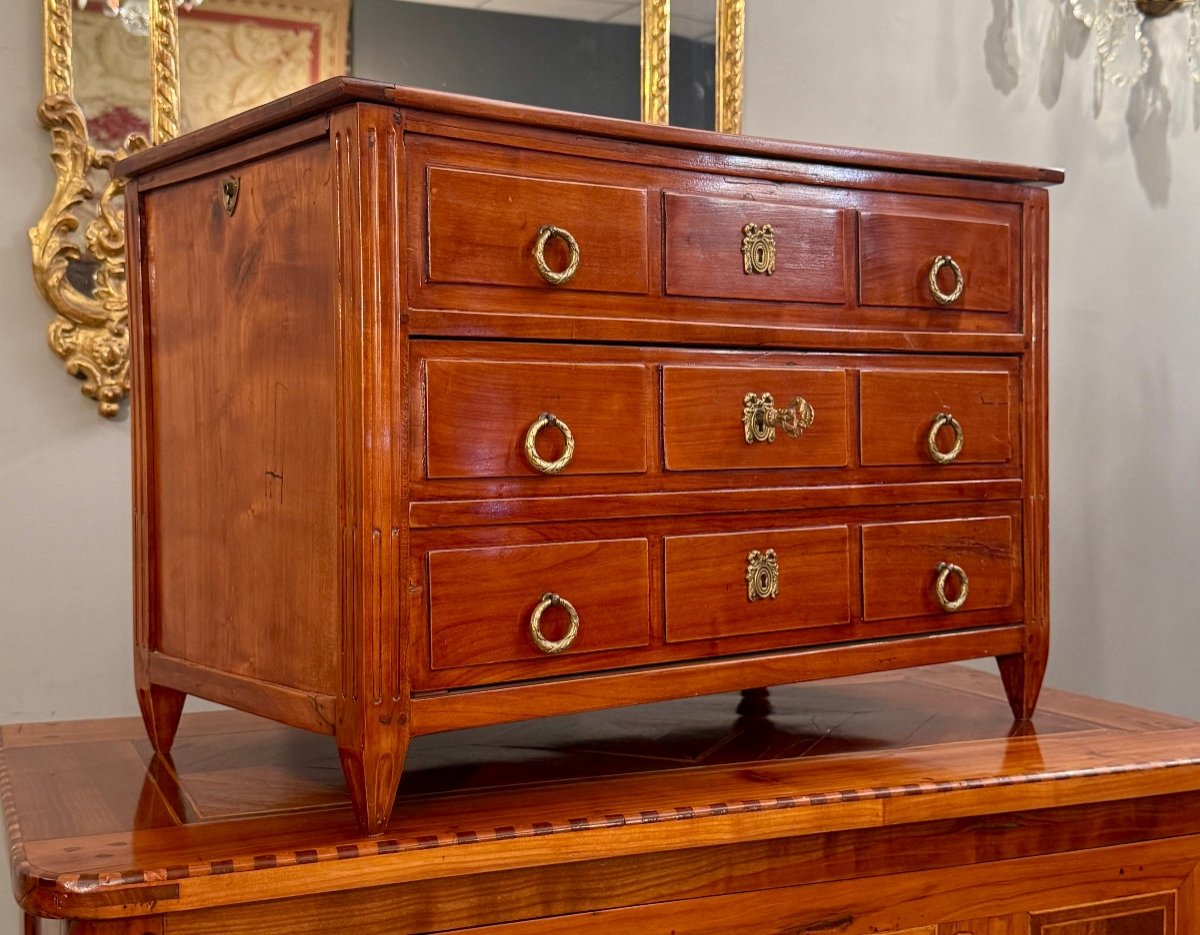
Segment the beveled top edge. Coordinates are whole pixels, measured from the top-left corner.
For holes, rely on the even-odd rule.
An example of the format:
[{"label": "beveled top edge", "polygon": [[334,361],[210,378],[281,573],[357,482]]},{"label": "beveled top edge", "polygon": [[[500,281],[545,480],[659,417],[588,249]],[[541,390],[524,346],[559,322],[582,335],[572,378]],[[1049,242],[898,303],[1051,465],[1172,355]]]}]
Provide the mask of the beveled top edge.
[{"label": "beveled top edge", "polygon": [[128,157],[115,165],[114,175],[131,178],[330,109],[354,103],[380,103],[404,108],[582,133],[615,140],[678,147],[737,155],[819,163],[855,169],[877,170],[1045,186],[1063,182],[1063,170],[985,161],[803,143],[640,123],[636,121],[579,114],[429,90],[410,88],[344,76],[331,78],[284,97]]}]

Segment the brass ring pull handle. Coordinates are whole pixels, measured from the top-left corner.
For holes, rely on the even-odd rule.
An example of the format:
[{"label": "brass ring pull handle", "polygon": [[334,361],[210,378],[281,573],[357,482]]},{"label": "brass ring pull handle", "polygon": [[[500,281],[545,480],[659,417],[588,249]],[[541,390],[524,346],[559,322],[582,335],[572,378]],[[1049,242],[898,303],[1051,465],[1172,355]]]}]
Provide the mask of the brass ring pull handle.
[{"label": "brass ring pull handle", "polygon": [[[552,475],[562,472],[569,464],[574,454],[575,442],[572,432],[566,423],[560,420],[553,413],[541,413],[538,418],[527,430],[524,441],[524,454],[529,465],[543,474]],[[554,462],[547,461],[540,456],[536,449],[536,440],[540,431],[550,425],[558,430],[564,442],[564,451]]]},{"label": "brass ring pull handle", "polygon": [[[928,285],[932,296],[939,304],[948,305],[958,300],[963,294],[965,283],[962,270],[955,260],[949,255],[942,255],[934,258],[931,265],[928,276]],[[943,267],[949,267],[953,272],[955,279],[955,285],[951,293],[943,293],[936,278]]]},{"label": "brass ring pull handle", "polygon": [[[938,575],[935,586],[935,591],[938,602],[942,609],[947,612],[954,612],[962,608],[966,601],[969,593],[969,581],[966,572],[960,567],[951,563],[942,562],[937,565]],[[951,600],[947,598],[945,591],[946,582],[952,573],[958,580],[959,586],[959,594],[955,599]]]},{"label": "brass ring pull handle", "polygon": [[[540,228],[533,250],[533,256],[539,273],[545,281],[554,286],[563,285],[570,281],[577,271],[580,260],[580,248],[574,237],[564,229],[547,225]],[[544,253],[547,243],[554,237],[562,239],[570,251],[570,259],[566,268],[561,271],[552,270],[547,264]]]},{"label": "brass ring pull handle", "polygon": [[[580,618],[573,605],[556,593],[546,592],[536,606],[529,619],[529,628],[531,639],[538,650],[549,655],[561,654],[575,642],[579,632]],[[567,632],[561,639],[554,641],[548,639],[541,633],[540,622],[543,613],[552,606],[559,606],[568,613],[569,623]]]},{"label": "brass ring pull handle", "polygon": [[772,393],[761,394],[747,393],[743,401],[743,420],[745,441],[748,445],[757,442],[773,443],[775,439],[775,428],[780,427],[792,438],[798,437],[813,424],[815,417],[814,408],[801,397],[794,397],[787,406],[781,409],[775,409]]},{"label": "brass ring pull handle", "polygon": [[[927,439],[928,451],[932,459],[939,464],[946,464],[955,460],[962,450],[964,442],[964,433],[960,424],[950,413],[942,412],[934,416]],[[947,451],[943,451],[939,448],[937,438],[939,432],[942,427],[947,425],[953,430],[955,439],[953,446]]]}]

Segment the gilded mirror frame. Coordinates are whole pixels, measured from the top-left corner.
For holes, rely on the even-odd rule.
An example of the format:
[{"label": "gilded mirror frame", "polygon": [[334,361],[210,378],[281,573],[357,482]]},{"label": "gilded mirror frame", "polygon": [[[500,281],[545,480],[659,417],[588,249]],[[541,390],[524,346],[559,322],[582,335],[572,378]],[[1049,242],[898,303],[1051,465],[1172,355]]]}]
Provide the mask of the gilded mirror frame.
[{"label": "gilded mirror frame", "polygon": [[[72,43],[74,0],[44,0],[44,98],[37,110],[39,121],[51,135],[56,181],[53,197],[36,226],[29,230],[36,287],[57,316],[47,331],[50,347],[64,361],[67,373],[83,379],[82,393],[96,401],[101,416],[115,417],[129,388],[128,309],[125,275],[124,180],[111,178],[111,166],[124,155],[176,136],[179,128],[178,27],[174,0],[150,0],[150,140],[132,134],[122,149],[113,150],[96,147],[90,139],[85,115],[75,99]],[[86,292],[67,275],[71,263],[87,260],[93,265],[92,288]],[[82,230],[82,246],[75,233]]]},{"label": "gilded mirror frame", "polygon": [[[716,132],[737,134],[741,132],[743,87],[745,0],[716,0],[715,11],[716,18],[714,79],[716,108],[714,126]],[[642,0],[641,39],[641,116],[644,123],[669,124],[669,80],[670,0]]]},{"label": "gilded mirror frame", "polygon": [[[56,181],[53,197],[38,223],[29,231],[35,284],[56,317],[47,330],[50,347],[64,362],[67,373],[83,379],[82,393],[96,401],[101,416],[116,417],[129,390],[129,351],[123,198],[124,180],[111,178],[111,166],[126,154],[175,137],[180,128],[180,96],[178,22],[175,0],[150,0],[150,140],[132,135],[121,150],[95,147],[89,137],[86,118],[75,97],[72,46],[73,0],[44,0],[44,98],[38,108],[39,121],[51,135]],[[743,80],[745,0],[716,0],[715,130],[727,133],[740,133]],[[670,0],[642,0],[641,35],[641,109],[644,122],[659,124],[669,123],[669,83]],[[71,264],[87,260],[94,270],[91,291],[83,291],[67,276]]]}]

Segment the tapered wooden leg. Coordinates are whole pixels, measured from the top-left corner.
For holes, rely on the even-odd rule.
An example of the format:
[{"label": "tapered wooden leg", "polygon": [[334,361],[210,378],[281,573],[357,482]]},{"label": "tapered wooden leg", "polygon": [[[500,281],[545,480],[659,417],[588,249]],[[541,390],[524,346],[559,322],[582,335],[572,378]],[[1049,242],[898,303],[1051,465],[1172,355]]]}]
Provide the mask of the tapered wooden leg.
[{"label": "tapered wooden leg", "polygon": [[40,927],[39,919],[36,917],[27,913],[23,913],[23,935],[39,935]]},{"label": "tapered wooden leg", "polygon": [[155,751],[160,754],[167,754],[172,746],[180,721],[186,693],[165,686],[147,683],[138,687],[137,692],[138,701],[149,738]]},{"label": "tapered wooden leg", "polygon": [[343,745],[343,738],[339,737],[339,753],[353,807],[360,826],[370,836],[380,835],[385,831],[392,811],[409,742],[409,731],[406,723],[400,727],[390,725],[381,730],[377,729],[370,744],[356,743]]},{"label": "tapered wooden leg", "polygon": [[737,708],[737,713],[742,716],[751,717],[762,717],[771,714],[773,709],[769,699],[769,689],[765,687],[741,690],[741,700]]},{"label": "tapered wooden leg", "polygon": [[1034,712],[1045,674],[1045,654],[1027,650],[1025,653],[996,657],[1001,677],[1012,712],[1019,721],[1031,718]]}]

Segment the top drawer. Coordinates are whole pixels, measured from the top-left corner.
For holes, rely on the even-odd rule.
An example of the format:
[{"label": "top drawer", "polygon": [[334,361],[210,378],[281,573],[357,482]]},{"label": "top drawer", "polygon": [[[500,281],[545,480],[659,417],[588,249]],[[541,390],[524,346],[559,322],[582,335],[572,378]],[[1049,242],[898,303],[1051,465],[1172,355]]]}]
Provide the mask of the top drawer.
[{"label": "top drawer", "polygon": [[927,213],[862,212],[860,216],[859,241],[860,304],[864,306],[889,306],[993,312],[1009,312],[1017,307],[1019,269],[1015,257],[1019,256],[1018,227],[1019,214],[1013,206],[966,203]]},{"label": "top drawer", "polygon": [[[649,290],[646,192],[641,189],[431,166],[426,173],[428,224],[428,277],[431,282],[480,284],[644,294]],[[530,159],[532,172],[537,173],[537,159]]]}]

